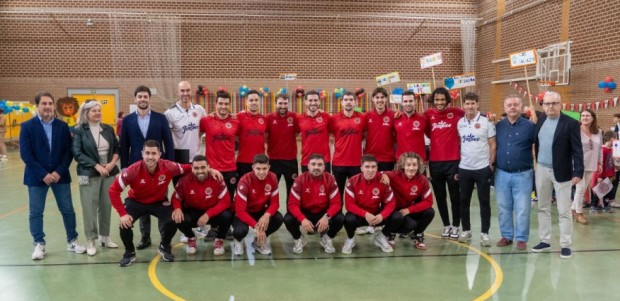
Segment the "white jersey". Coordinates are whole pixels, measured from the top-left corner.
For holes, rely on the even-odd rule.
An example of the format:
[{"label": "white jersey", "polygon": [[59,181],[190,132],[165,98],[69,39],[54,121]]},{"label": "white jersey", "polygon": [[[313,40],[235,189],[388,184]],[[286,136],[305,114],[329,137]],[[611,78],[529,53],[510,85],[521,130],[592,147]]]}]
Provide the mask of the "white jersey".
[{"label": "white jersey", "polygon": [[165,115],[169,123],[174,143],[175,154],[175,158],[178,151],[189,151],[189,163],[197,153],[198,154],[201,147],[199,125],[201,119],[206,116],[206,112],[202,106],[197,104],[192,104],[190,108],[186,110],[177,103],[173,107],[165,111]]},{"label": "white jersey", "polygon": [[466,116],[462,117],[459,121],[457,125],[461,143],[460,153],[461,157],[459,168],[470,170],[478,170],[489,166],[490,147],[488,141],[489,138],[495,137],[496,133],[495,125],[479,113],[476,116],[473,120],[468,120]]}]

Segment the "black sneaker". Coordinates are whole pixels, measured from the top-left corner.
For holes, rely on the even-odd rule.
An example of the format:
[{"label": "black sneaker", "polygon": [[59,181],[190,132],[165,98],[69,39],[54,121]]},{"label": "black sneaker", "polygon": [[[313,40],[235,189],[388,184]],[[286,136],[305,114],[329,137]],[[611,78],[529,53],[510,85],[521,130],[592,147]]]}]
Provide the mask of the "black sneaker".
[{"label": "black sneaker", "polygon": [[229,228],[226,234],[226,240],[231,241],[235,238],[233,236],[233,232],[232,228]]},{"label": "black sneaker", "polygon": [[560,257],[564,259],[567,259],[572,257],[572,252],[570,248],[561,248],[561,252]]},{"label": "black sneaker", "polygon": [[394,247],[395,245],[396,234],[393,233],[388,236],[387,237],[388,244],[390,244],[390,246]]},{"label": "black sneaker", "polygon": [[174,261],[174,256],[171,252],[171,247],[169,246],[166,247],[162,244],[160,244],[158,250],[158,252],[161,256],[161,260],[169,262]]},{"label": "black sneaker", "polygon": [[150,246],[151,245],[151,241],[150,237],[142,237],[140,242],[139,243],[136,247],[137,250],[141,250],[146,248]]},{"label": "black sneaker", "polygon": [[218,229],[216,228],[211,228],[207,233],[207,234],[204,239],[205,242],[210,242],[215,240],[217,233]]},{"label": "black sneaker", "polygon": [[125,252],[122,259],[120,260],[119,265],[121,267],[126,267],[130,265],[134,262],[136,261],[135,252]]},{"label": "black sneaker", "polygon": [[532,252],[538,253],[546,250],[550,249],[550,244],[542,242],[541,242],[532,248]]}]

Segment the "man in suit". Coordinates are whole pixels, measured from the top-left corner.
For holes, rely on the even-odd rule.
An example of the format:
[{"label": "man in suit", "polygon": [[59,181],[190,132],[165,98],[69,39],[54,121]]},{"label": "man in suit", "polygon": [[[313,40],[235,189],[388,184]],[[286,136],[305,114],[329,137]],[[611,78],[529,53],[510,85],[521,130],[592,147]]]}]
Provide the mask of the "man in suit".
[{"label": "man in suit", "polygon": [[85,247],[77,243],[76,220],[75,212],[72,203],[69,166],[72,160],[71,143],[71,135],[67,124],[54,117],[54,99],[50,93],[45,92],[38,94],[35,98],[35,104],[37,108],[37,116],[23,123],[21,127],[20,138],[20,151],[21,157],[25,164],[24,184],[28,186],[29,200],[29,227],[34,240],[34,251],[32,255],[33,260],[43,259],[46,253],[45,248],[45,234],[43,230],[43,214],[45,207],[47,192],[51,187],[64,223],[67,242],[67,251],[82,253],[86,251]]},{"label": "man in suit", "polygon": [[[121,148],[120,154],[121,162],[121,167],[123,170],[135,162],[142,160],[142,156],[141,151],[146,140],[154,140],[162,145],[163,158],[174,162],[174,146],[170,130],[168,121],[164,114],[152,111],[150,105],[151,90],[147,87],[142,85],[136,88],[134,92],[135,102],[137,106],[137,110],[123,118],[123,126],[121,130],[120,142]],[[138,251],[151,245],[150,231],[151,227],[150,220],[150,216],[146,215],[140,218],[140,230],[142,234],[141,240],[137,247]],[[160,234],[163,226],[159,224]]]},{"label": "man in suit", "polygon": [[540,243],[532,248],[532,252],[540,252],[550,249],[551,229],[551,200],[552,190],[555,189],[559,216],[560,234],[561,258],[569,258],[573,256],[570,248],[572,231],[571,198],[571,186],[576,184],[582,179],[584,172],[583,153],[580,134],[580,126],[577,121],[560,112],[561,104],[561,96],[555,92],[547,91],[542,103],[545,114],[537,121],[535,135],[535,144],[537,160],[537,165],[535,173],[535,179],[538,196],[538,211]]}]

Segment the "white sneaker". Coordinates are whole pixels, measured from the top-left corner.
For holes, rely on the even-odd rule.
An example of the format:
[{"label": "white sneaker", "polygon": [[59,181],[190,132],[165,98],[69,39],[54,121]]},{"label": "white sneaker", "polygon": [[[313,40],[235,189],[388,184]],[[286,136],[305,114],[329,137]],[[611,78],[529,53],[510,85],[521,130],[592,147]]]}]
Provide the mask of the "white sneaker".
[{"label": "white sneaker", "polygon": [[187,239],[187,243],[185,247],[186,254],[191,255],[196,254],[197,250],[196,238],[194,237],[192,238]]},{"label": "white sneaker", "polygon": [[333,245],[332,239],[326,234],[323,234],[322,238],[321,239],[320,244],[324,249],[326,253],[331,254],[335,253],[335,249]]},{"label": "white sneaker", "polygon": [[111,240],[109,237],[110,236],[99,236],[99,239],[101,243],[102,247],[104,246],[108,248],[118,248],[118,245],[112,241]]},{"label": "white sneaker", "polygon": [[7,161],[8,160],[8,156],[6,155],[2,155],[4,156],[0,156],[0,161]]},{"label": "white sneaker", "polygon": [[[458,238],[458,241],[462,243],[464,243],[470,241],[472,236],[471,231],[472,230],[466,230],[468,231],[463,231]],[[452,236],[451,237],[452,239]]]},{"label": "white sneaker", "polygon": [[269,241],[267,239],[263,245],[259,245],[257,241],[256,240],[252,242],[252,247],[261,254],[264,255],[270,255],[271,253],[271,249],[269,245]]},{"label": "white sneaker", "polygon": [[375,232],[375,227],[371,226],[368,226],[365,231],[367,235],[368,234],[374,234]]},{"label": "white sneaker", "polygon": [[374,240],[374,245],[380,248],[384,252],[389,253],[393,252],[393,248],[392,247],[388,242],[386,237],[382,232],[378,232],[375,237]]},{"label": "white sneaker", "polygon": [[480,242],[481,246],[486,247],[491,247],[491,244],[489,234],[485,233],[481,233],[481,240]]},{"label": "white sneaker", "polygon": [[207,234],[208,230],[205,228],[206,226],[204,227],[197,227],[192,229],[194,233],[198,239],[202,239],[207,236]]},{"label": "white sneaker", "polygon": [[86,247],[86,251],[89,256],[93,256],[97,253],[95,240],[94,239],[88,241]]},{"label": "white sneaker", "polygon": [[355,232],[356,235],[365,235],[366,233],[366,228],[363,228],[359,227],[361,228],[357,228]]},{"label": "white sneaker", "polygon": [[455,240],[459,239],[459,228],[457,227],[451,227],[449,238],[453,240]]},{"label": "white sneaker", "polygon": [[179,240],[182,243],[187,243],[188,241],[188,237],[183,234],[181,234]]},{"label": "white sneaker", "polygon": [[78,254],[81,254],[86,252],[86,248],[78,243],[77,240],[75,240],[67,244],[67,251],[74,252]]},{"label": "white sneaker", "polygon": [[223,255],[225,254],[224,241],[225,240],[221,239],[216,238],[214,242],[214,252],[213,250],[214,255],[219,256]]},{"label": "white sneaker", "polygon": [[39,260],[43,259],[46,253],[45,246],[45,245],[40,243],[36,243],[34,247],[34,250],[32,254],[32,259],[35,260]]},{"label": "white sneaker", "polygon": [[233,254],[239,256],[244,254],[243,246],[242,242],[236,240],[236,239],[233,239],[232,243],[231,241],[231,250]]},{"label": "white sneaker", "polygon": [[302,234],[300,238],[295,240],[294,241],[293,253],[299,254],[303,252],[303,249],[307,242],[307,241],[304,235]]},{"label": "white sneaker", "polygon": [[350,254],[352,253],[352,249],[355,245],[355,239],[353,238],[346,238],[344,242],[344,244],[341,251],[344,254]]},{"label": "white sneaker", "polygon": [[442,234],[441,232],[441,237],[444,238],[449,238],[452,227],[450,226],[445,226],[443,229]]}]

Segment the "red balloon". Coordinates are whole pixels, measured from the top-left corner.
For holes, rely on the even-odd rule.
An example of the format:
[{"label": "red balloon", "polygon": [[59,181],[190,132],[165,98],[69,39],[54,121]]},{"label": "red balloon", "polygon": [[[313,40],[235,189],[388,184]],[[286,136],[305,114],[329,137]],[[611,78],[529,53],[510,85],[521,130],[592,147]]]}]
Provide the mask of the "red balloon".
[{"label": "red balloon", "polygon": [[218,91],[224,91],[224,88],[222,86],[218,86]]},{"label": "red balloon", "polygon": [[541,101],[543,101],[541,100],[545,97],[543,96],[547,93],[544,91],[542,93],[541,91],[538,95],[538,100]]},{"label": "red balloon", "polygon": [[604,81],[607,83],[612,82],[613,82],[613,78],[610,76],[606,76]]},{"label": "red balloon", "polygon": [[608,87],[604,88],[604,91],[607,93],[611,93],[612,91],[612,89]]}]

